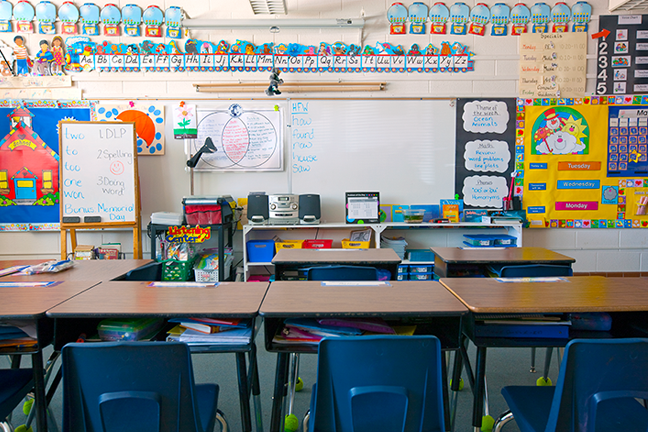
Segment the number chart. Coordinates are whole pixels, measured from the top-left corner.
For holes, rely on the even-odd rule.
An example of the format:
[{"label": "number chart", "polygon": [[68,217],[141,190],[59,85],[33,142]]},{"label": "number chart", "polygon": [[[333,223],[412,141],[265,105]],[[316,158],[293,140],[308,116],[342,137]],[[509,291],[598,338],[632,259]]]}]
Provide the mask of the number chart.
[{"label": "number chart", "polygon": [[648,21],[648,15],[608,15],[600,17],[600,29],[597,47],[597,68],[596,93],[600,95],[615,94],[619,95],[644,93],[648,93],[648,30],[646,26]]}]

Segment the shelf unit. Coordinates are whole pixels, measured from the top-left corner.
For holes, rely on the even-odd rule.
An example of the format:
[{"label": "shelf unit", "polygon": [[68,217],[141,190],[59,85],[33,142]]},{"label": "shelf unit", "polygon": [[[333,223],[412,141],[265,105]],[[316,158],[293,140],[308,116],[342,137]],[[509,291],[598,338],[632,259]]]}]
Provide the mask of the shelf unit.
[{"label": "shelf unit", "polygon": [[[395,232],[405,236],[413,242],[418,238],[437,238],[441,234],[445,234],[445,241],[439,246],[462,246],[463,233],[485,232],[496,234],[505,234],[515,237],[517,246],[522,246],[522,223],[489,224],[468,222],[439,224],[435,223],[426,223],[414,224],[399,222],[386,222],[388,223],[359,225],[339,223],[329,223],[314,225],[256,225],[248,224],[243,226],[243,258],[245,281],[256,268],[267,268],[274,265],[270,262],[248,262],[247,249],[246,245],[249,240],[268,239],[278,236],[284,240],[291,239],[317,239],[334,238],[333,248],[341,247],[340,240],[347,237],[351,231],[367,228],[372,228],[372,247],[380,248],[380,234]],[[428,248],[435,245],[425,241],[425,246],[412,248],[417,249]]]}]

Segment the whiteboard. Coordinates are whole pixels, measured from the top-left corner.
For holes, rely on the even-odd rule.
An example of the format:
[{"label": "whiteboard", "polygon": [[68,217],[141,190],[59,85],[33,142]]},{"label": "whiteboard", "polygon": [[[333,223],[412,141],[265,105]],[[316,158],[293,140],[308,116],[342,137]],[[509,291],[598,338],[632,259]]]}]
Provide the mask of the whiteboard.
[{"label": "whiteboard", "polygon": [[[321,196],[322,219],[332,223],[345,221],[345,191],[379,192],[381,204],[438,204],[441,199],[454,198],[455,136],[455,100],[288,100],[288,146],[291,150],[287,167],[293,194],[314,193]],[[261,185],[249,190],[263,190]]]},{"label": "whiteboard", "polygon": [[209,136],[218,151],[211,153],[204,153],[194,170],[199,171],[221,170],[244,171],[283,171],[283,128],[281,111],[273,109],[247,109],[245,104],[235,104],[231,105],[226,109],[197,110],[197,139],[189,140],[189,151],[192,155],[198,152]]},{"label": "whiteboard", "polygon": [[60,162],[61,217],[79,217],[82,223],[85,217],[99,216],[102,223],[135,223],[139,218],[139,206],[136,200],[139,196],[137,192],[137,158],[135,128],[134,122],[81,122],[61,121],[59,125],[60,131]]}]

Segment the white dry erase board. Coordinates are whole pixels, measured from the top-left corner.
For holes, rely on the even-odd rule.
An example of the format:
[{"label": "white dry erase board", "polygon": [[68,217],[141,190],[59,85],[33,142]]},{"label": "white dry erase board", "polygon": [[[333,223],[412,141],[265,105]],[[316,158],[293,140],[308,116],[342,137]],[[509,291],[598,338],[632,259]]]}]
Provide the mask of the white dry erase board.
[{"label": "white dry erase board", "polygon": [[[288,100],[287,113],[290,117],[287,144],[290,148],[287,168],[293,193],[320,193],[323,219],[329,222],[341,222],[345,220],[345,191],[379,191],[382,204],[432,204],[454,196],[455,136],[455,111],[454,100],[445,99],[433,100],[350,100],[346,99],[324,100]],[[260,190],[258,184],[253,190]]]},{"label": "white dry erase board", "polygon": [[272,108],[262,109],[254,109],[243,104],[233,103],[229,107],[221,109],[197,109],[197,139],[188,140],[188,153],[195,155],[205,143],[206,138],[210,137],[217,150],[212,153],[204,153],[195,168],[196,171],[279,171],[283,170],[283,128],[281,111]]},{"label": "white dry erase board", "polygon": [[108,225],[132,225],[139,221],[139,203],[137,157],[135,129],[135,124],[131,122],[83,122],[62,121],[59,123],[60,135],[59,164],[61,200],[61,225],[78,222],[97,223]]}]

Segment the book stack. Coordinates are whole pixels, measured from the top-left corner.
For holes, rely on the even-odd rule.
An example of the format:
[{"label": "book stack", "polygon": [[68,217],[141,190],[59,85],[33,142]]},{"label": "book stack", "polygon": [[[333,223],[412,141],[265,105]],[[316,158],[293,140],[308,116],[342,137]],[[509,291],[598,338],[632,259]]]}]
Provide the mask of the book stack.
[{"label": "book stack", "polygon": [[206,345],[223,344],[236,345],[249,343],[252,336],[252,320],[232,319],[192,318],[177,318],[168,321],[178,324],[168,331],[167,341],[177,341],[197,345]]},{"label": "book stack", "polygon": [[281,331],[273,338],[273,342],[280,344],[318,344],[320,340],[325,337],[356,336],[369,333],[374,334],[396,334],[396,330],[379,318],[355,319],[333,318],[324,318],[320,319],[310,318],[289,318],[284,321],[284,326]]},{"label": "book stack", "polygon": [[[21,325],[0,324],[0,348],[12,350],[12,349],[19,350],[33,348],[37,346],[36,331],[35,327],[31,324],[31,329]],[[30,336],[31,333],[34,337]]]}]

